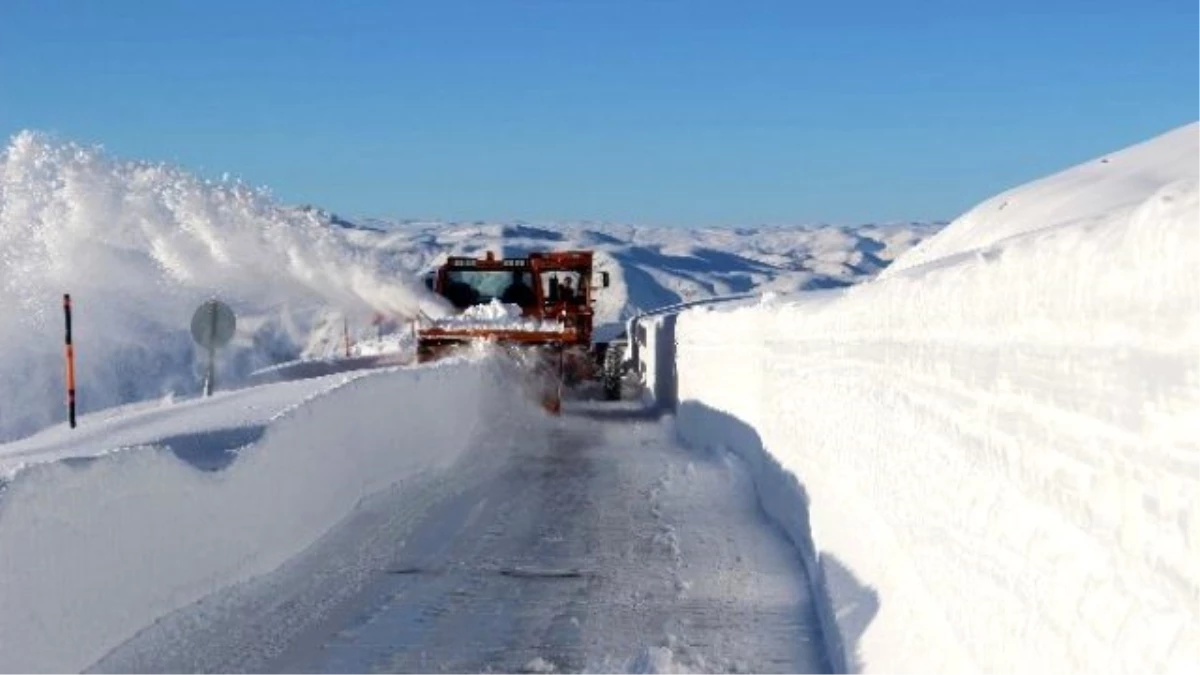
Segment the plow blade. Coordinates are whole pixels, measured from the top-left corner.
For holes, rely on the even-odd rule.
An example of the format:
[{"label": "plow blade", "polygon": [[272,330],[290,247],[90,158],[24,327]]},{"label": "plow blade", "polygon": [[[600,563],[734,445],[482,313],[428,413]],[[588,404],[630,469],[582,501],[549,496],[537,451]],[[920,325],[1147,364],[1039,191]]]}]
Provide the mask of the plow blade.
[{"label": "plow blade", "polygon": [[560,413],[565,383],[572,378],[566,369],[568,363],[567,352],[571,350],[559,339],[546,339],[555,333],[521,333],[513,332],[506,336],[461,334],[457,335],[442,331],[435,334],[423,334],[418,337],[417,359],[419,363],[434,362],[475,347],[490,345],[507,355],[518,367],[523,376],[519,381],[513,382],[513,386],[525,389],[531,399],[536,400],[547,412]]}]

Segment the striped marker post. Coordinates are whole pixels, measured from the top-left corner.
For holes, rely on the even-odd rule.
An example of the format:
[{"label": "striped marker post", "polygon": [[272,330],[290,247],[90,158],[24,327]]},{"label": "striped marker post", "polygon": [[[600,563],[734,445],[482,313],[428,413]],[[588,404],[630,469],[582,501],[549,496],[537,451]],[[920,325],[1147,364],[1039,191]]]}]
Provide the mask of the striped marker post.
[{"label": "striped marker post", "polygon": [[72,335],[72,312],[70,294],[64,294],[63,301],[65,320],[65,349],[68,419],[71,428],[76,428],[76,399],[75,368]]}]

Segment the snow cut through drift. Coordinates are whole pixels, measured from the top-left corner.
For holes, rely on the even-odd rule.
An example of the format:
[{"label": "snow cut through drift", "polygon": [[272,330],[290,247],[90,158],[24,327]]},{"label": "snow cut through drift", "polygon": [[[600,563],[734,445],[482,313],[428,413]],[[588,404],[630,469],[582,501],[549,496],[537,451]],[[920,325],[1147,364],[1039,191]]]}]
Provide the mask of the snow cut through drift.
[{"label": "snow cut through drift", "polygon": [[700,308],[682,312],[676,321],[647,323],[649,330],[674,331],[659,342],[677,346],[678,423],[682,436],[696,446],[724,445],[745,456],[754,469],[763,506],[794,538],[828,602],[836,655],[850,671],[875,672],[1186,672],[1200,657],[1200,251],[1197,123],[1132,148],[1005,193],[954,222],[879,279],[843,290],[815,292],[767,304]]}]

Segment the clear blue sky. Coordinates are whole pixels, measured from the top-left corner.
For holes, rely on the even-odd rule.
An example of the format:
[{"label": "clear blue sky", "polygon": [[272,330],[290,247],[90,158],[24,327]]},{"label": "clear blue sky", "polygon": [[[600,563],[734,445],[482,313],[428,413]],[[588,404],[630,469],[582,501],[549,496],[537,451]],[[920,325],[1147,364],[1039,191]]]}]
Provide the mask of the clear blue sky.
[{"label": "clear blue sky", "polygon": [[779,1],[591,0],[263,1],[249,0],[1,0],[0,5],[0,136],[29,127],[104,146],[121,157],[170,161],[212,177],[227,171],[295,203],[313,203],[347,215],[467,219],[604,219],[651,224],[704,225],[948,218],[1002,189],[1187,123],[1198,118],[1197,5],[1196,0],[871,0]]}]

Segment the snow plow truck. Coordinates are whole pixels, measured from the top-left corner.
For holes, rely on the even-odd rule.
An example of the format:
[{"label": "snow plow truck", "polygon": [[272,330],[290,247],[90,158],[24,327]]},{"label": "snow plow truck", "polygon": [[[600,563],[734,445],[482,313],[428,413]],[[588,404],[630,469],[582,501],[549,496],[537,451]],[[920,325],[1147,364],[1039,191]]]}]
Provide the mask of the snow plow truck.
[{"label": "snow plow truck", "polygon": [[472,343],[494,343],[504,348],[526,367],[543,406],[552,413],[560,412],[564,389],[588,382],[600,382],[605,400],[619,399],[622,355],[605,343],[593,343],[594,298],[596,291],[609,285],[609,273],[594,271],[592,251],[567,250],[530,253],[523,257],[498,258],[490,251],[482,258],[453,256],[425,277],[426,287],[449,301],[457,313],[440,319],[419,321],[416,329],[418,362],[431,362]]}]

